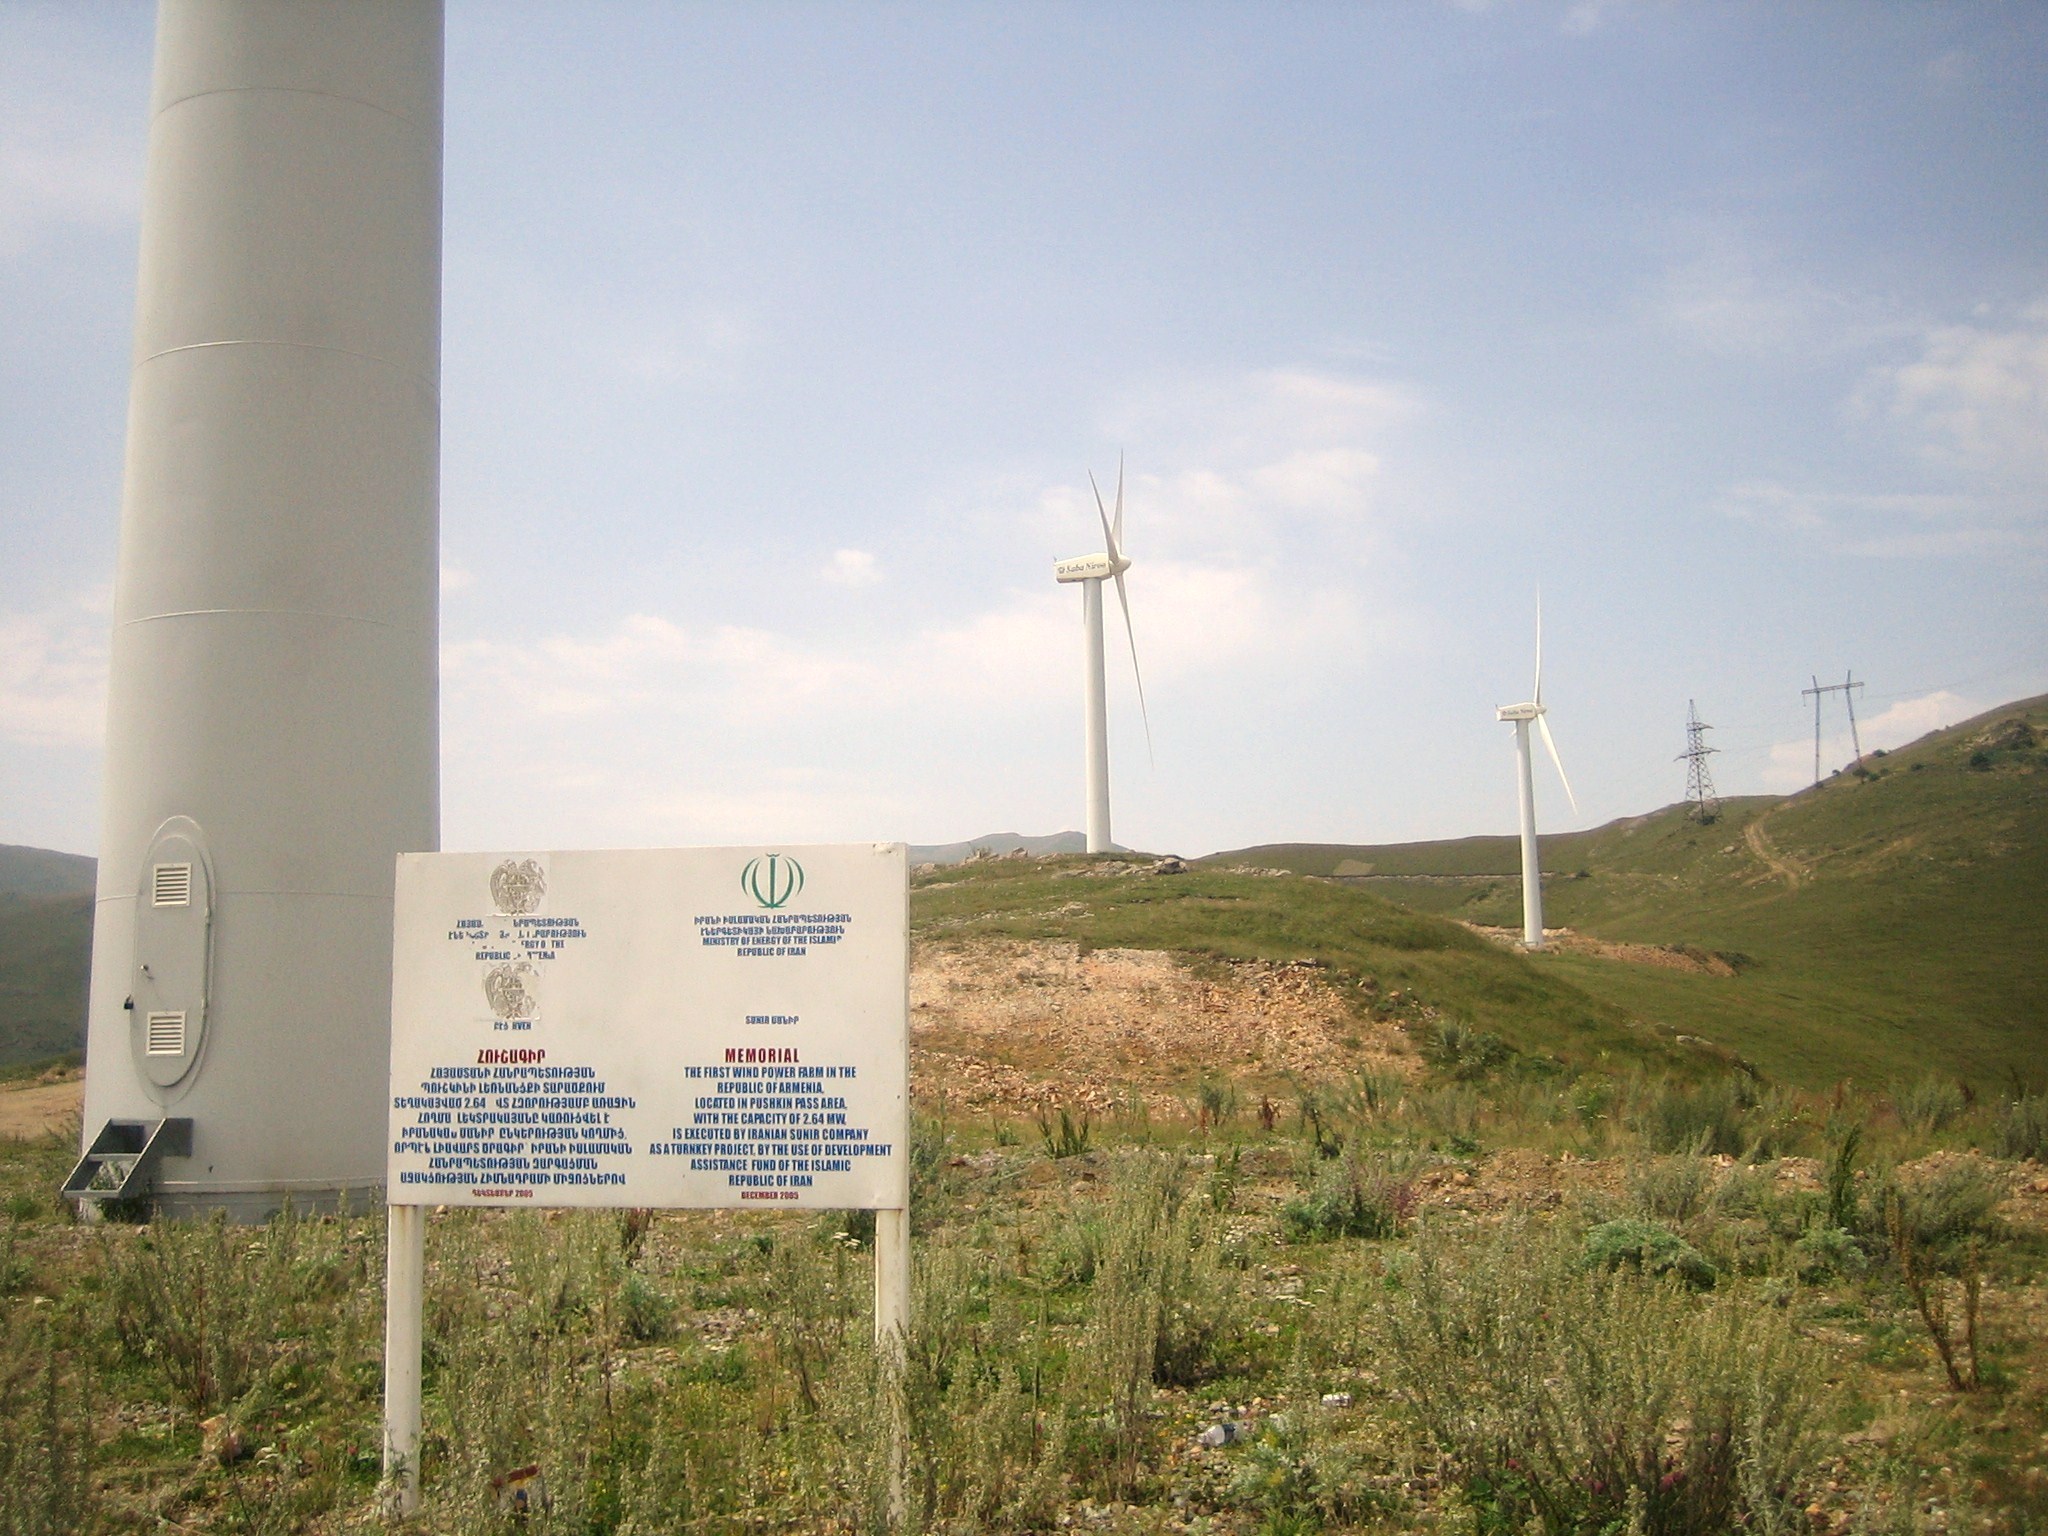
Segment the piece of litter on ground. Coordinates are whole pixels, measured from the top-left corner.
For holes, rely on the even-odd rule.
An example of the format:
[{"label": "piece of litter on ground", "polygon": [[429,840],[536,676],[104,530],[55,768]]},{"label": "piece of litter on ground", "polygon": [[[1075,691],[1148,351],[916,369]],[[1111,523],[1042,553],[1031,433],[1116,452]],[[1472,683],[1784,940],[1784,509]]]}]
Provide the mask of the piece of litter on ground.
[{"label": "piece of litter on ground", "polygon": [[541,1468],[537,1464],[518,1468],[493,1478],[491,1484],[496,1508],[500,1513],[523,1514],[547,1508],[550,1502]]}]

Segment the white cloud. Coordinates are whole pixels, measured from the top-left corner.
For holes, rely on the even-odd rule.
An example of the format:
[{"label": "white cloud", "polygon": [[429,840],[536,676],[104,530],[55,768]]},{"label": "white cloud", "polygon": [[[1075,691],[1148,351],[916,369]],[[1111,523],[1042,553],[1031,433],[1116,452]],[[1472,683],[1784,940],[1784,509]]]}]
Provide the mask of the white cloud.
[{"label": "white cloud", "polygon": [[[633,613],[584,633],[452,640],[443,650],[444,731],[452,828],[505,821],[517,841],[712,841],[898,829],[997,803],[1023,805],[1059,776],[1046,765],[1066,729],[1079,730],[1079,596],[1049,582],[1001,592],[954,620],[919,623],[910,609],[894,625],[839,637],[809,634],[798,615],[784,629],[685,624],[661,613]],[[1392,516],[1387,482],[1402,427],[1422,409],[1408,392],[1375,382],[1297,369],[1139,391],[1116,407],[1117,435],[1147,444],[1148,468],[1126,482],[1130,604],[1155,732],[1163,742],[1195,729],[1187,714],[1199,693],[1203,729],[1214,698],[1314,685],[1384,648],[1399,605],[1368,602],[1371,570],[1362,560]],[[1080,482],[1006,488],[986,536],[997,543],[1062,555],[1100,547],[1095,495]],[[1107,594],[1113,714],[1122,730],[1136,728],[1123,618],[1113,589]],[[872,553],[838,549],[817,573],[824,582],[865,586],[884,574]]]},{"label": "white cloud", "polygon": [[[1075,692],[1079,666],[1079,603],[1068,589],[1017,594],[959,623],[902,633],[869,644],[819,643],[758,629],[724,626],[692,629],[659,615],[632,614],[596,636],[551,635],[525,642],[477,639],[452,641],[442,648],[443,691],[457,720],[481,726],[512,722],[527,749],[609,728],[606,722],[662,720],[696,729],[777,731],[801,722],[851,722],[908,710],[966,715],[1064,698]],[[1313,645],[1357,639],[1344,605],[1325,600],[1282,604],[1258,573],[1161,562],[1132,596],[1139,655],[1156,684],[1213,673],[1217,668],[1266,662]],[[1108,598],[1113,666],[1128,668],[1121,613],[1113,589]]]},{"label": "white cloud", "polygon": [[[1947,689],[1896,701],[1875,716],[1859,717],[1853,737],[1840,694],[1829,694],[1823,698],[1820,764],[1824,776],[1853,761],[1857,739],[1864,753],[1900,748],[1930,732],[1951,726],[1977,713],[1981,707]],[[1770,761],[1762,775],[1765,787],[1774,792],[1789,793],[1811,785],[1814,771],[1814,743],[1810,735],[1800,740],[1777,743],[1770,748]]]},{"label": "white cloud", "polygon": [[97,747],[104,734],[108,629],[104,598],[94,595],[43,613],[0,615],[0,736],[19,745],[33,747]]},{"label": "white cloud", "polygon": [[842,548],[835,551],[820,573],[820,578],[829,584],[847,587],[863,587],[878,584],[884,577],[872,552],[849,548]]},{"label": "white cloud", "polygon": [[1608,19],[1626,9],[1628,0],[1577,0],[1566,8],[1561,27],[1567,34],[1583,36],[1598,30]]},{"label": "white cloud", "polygon": [[705,385],[728,381],[757,339],[757,328],[746,309],[697,303],[678,312],[655,310],[627,316],[625,325],[613,311],[572,333],[587,340],[600,362],[642,383],[653,385]]},{"label": "white cloud", "polygon": [[1966,49],[1951,49],[1930,60],[1925,69],[1926,79],[1940,92],[1951,92],[1976,84],[1980,73],[1979,60],[1975,54]]},{"label": "white cloud", "polygon": [[1649,317],[1702,350],[1719,355],[1796,362],[1860,349],[1901,333],[1901,323],[1872,302],[1826,288],[1781,262],[1758,237],[1731,218],[1690,218],[1676,222],[1666,238],[1675,253],[1645,300]]},{"label": "white cloud", "polygon": [[1882,557],[1918,558],[2048,548],[2048,301],[2021,310],[2009,323],[1925,327],[1916,335],[1911,360],[1869,369],[1846,405],[1851,418],[1885,424],[1922,469],[1952,490],[1864,493],[1804,489],[1769,480],[1734,484],[1719,497],[1719,510],[1731,517],[1827,541],[1840,552]]},{"label": "white cloud", "polygon": [[[1232,377],[1157,382],[1128,391],[1105,415],[1105,434],[1114,440],[1146,443],[1150,465],[1132,475],[1127,543],[1135,560],[1152,554],[1212,563],[1268,562],[1313,551],[1314,562],[1295,575],[1329,580],[1328,560],[1356,561],[1383,533],[1389,502],[1388,466],[1407,430],[1426,413],[1422,397],[1399,383],[1289,367]],[[1092,496],[1084,483],[1047,489],[1039,510],[1063,548],[1097,523]]]},{"label": "white cloud", "polygon": [[[1042,782],[1041,762],[1079,704],[1079,605],[1070,589],[1021,593],[965,620],[850,647],[732,626],[691,629],[658,615],[632,615],[597,635],[451,642],[442,649],[444,748],[452,827],[504,822],[517,842],[605,844],[843,835],[849,826],[899,830],[951,807],[988,806],[1001,773]],[[1354,607],[1327,592],[1284,603],[1262,574],[1159,562],[1132,596],[1137,640],[1157,733],[1173,714],[1172,693],[1192,678],[1231,694],[1311,669],[1331,652],[1362,652],[1366,629]],[[1130,662],[1114,595],[1108,622],[1113,710],[1122,718],[1130,706]],[[991,764],[992,742],[1024,743]]]},{"label": "white cloud", "polygon": [[146,83],[123,75],[119,63],[102,63],[86,50],[66,52],[11,27],[0,27],[0,254],[23,251],[51,229],[72,225],[118,228],[136,224],[140,212]]},{"label": "white cloud", "polygon": [[1729,487],[1717,500],[1717,510],[1731,518],[1825,542],[1835,552],[1879,558],[1925,558],[2048,546],[2042,530],[2009,521],[2000,503],[1969,493],[1851,493],[1805,490],[1770,481],[1751,481]]},{"label": "white cloud", "polygon": [[1284,507],[1321,511],[1342,511],[1365,506],[1381,464],[1378,455],[1355,448],[1334,447],[1299,452],[1253,471],[1248,481],[1251,490]]},{"label": "white cloud", "polygon": [[725,727],[796,712],[824,692],[839,697],[868,685],[862,665],[834,651],[806,649],[785,637],[761,630],[726,625],[693,632],[659,615],[634,614],[595,638],[556,634],[530,642],[467,640],[443,646],[443,691],[491,721],[518,720],[526,734],[555,730],[554,722],[568,722],[570,731],[584,731],[589,720],[655,710],[673,716],[689,716]]},{"label": "white cloud", "polygon": [[1904,364],[1872,370],[1858,394],[1857,405],[1897,423],[1929,464],[1959,472],[1987,491],[2048,497],[2048,303],[2035,303],[2005,326],[1952,325],[1929,328],[1922,339],[1919,356]]}]

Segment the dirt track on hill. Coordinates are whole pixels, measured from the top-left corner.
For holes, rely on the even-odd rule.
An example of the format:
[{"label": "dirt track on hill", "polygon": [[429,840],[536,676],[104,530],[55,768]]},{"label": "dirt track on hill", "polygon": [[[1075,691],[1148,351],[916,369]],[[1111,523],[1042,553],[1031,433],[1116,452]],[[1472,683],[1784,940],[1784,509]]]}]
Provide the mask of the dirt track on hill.
[{"label": "dirt track on hill", "polygon": [[0,1139],[31,1140],[65,1129],[82,1113],[83,1085],[82,1074],[49,1080],[38,1080],[0,1087]]},{"label": "dirt track on hill", "polygon": [[1787,889],[1797,891],[1807,872],[1779,850],[1764,831],[1763,824],[1769,812],[1744,826],[1744,839],[1751,852],[1787,883]]}]

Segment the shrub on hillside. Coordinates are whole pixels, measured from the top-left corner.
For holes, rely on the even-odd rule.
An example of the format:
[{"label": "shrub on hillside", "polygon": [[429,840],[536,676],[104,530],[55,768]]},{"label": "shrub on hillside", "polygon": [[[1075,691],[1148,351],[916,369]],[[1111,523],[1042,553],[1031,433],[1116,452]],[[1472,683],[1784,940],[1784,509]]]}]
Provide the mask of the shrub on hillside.
[{"label": "shrub on hillside", "polygon": [[[351,1331],[361,1329],[375,1259],[350,1222],[316,1225],[287,1210],[260,1229],[232,1226],[219,1214],[207,1222],[158,1221],[131,1243],[103,1242],[103,1271],[108,1313],[115,1339],[126,1355],[155,1369],[173,1396],[198,1418],[232,1405],[283,1355],[309,1306],[351,1298],[356,1305],[342,1309]],[[334,1355],[338,1367],[350,1361],[350,1350],[364,1340],[337,1340]]]},{"label": "shrub on hillside", "polygon": [[1895,1227],[1901,1225],[1916,1249],[1930,1253],[1935,1263],[1945,1265],[1974,1239],[1991,1235],[1998,1227],[1996,1212],[2008,1189],[2004,1174],[1974,1158],[1956,1158],[1910,1170],[1881,1170],[1875,1177],[1871,1198],[1862,1205],[1860,1236],[1869,1250],[1879,1253],[1896,1247]]},{"label": "shrub on hillside", "polygon": [[1671,1277],[1694,1289],[1711,1289],[1717,1276],[1713,1267],[1693,1246],[1661,1223],[1635,1218],[1621,1218],[1596,1225],[1586,1233],[1582,1252],[1586,1268],[1597,1271],[1631,1270],[1644,1276]]},{"label": "shrub on hillside", "polygon": [[1393,1237],[1415,1206],[1416,1194],[1412,1182],[1398,1176],[1383,1164],[1364,1160],[1354,1147],[1320,1167],[1313,1189],[1304,1197],[1288,1202],[1281,1211],[1281,1227],[1287,1239],[1294,1242],[1330,1240],[1340,1238],[1378,1239]]},{"label": "shrub on hillside", "polygon": [[668,1337],[673,1328],[675,1308],[674,1300],[638,1273],[628,1272],[620,1288],[619,1297],[619,1320],[622,1331],[631,1339],[642,1342],[657,1341]]},{"label": "shrub on hillside", "polygon": [[951,1126],[942,1114],[929,1114],[912,1111],[909,1148],[910,1180],[910,1205],[914,1220],[922,1227],[940,1222],[954,1197],[956,1181],[952,1173],[953,1147]]},{"label": "shrub on hillside", "polygon": [[1996,1146],[2000,1155],[2014,1159],[2031,1159],[2037,1162],[2048,1162],[2048,1095],[2024,1094],[2008,1104],[1997,1122]]},{"label": "shrub on hillside", "polygon": [[31,1265],[21,1251],[20,1238],[25,1222],[10,1213],[4,1228],[0,1228],[0,1296],[11,1295],[27,1286],[32,1276]]},{"label": "shrub on hillside", "polygon": [[1714,1187],[1714,1167],[1708,1159],[1696,1153],[1646,1160],[1632,1172],[1629,1191],[1644,1215],[1656,1220],[1686,1222],[1701,1211]]},{"label": "shrub on hillside", "polygon": [[[1224,1494],[1226,1502],[1261,1517],[1261,1536],[1317,1532],[1329,1525],[1347,1526],[1386,1509],[1385,1495],[1373,1485],[1371,1458],[1348,1436],[1332,1433],[1310,1390],[1290,1391],[1290,1407],[1266,1420],[1258,1436],[1236,1461]],[[1300,1388],[1300,1371],[1289,1385]]]},{"label": "shrub on hillside", "polygon": [[1825,1184],[1828,1219],[1831,1225],[1850,1230],[1860,1230],[1860,1203],[1857,1188],[1856,1162],[1862,1139],[1862,1126],[1852,1124],[1846,1128],[1832,1146],[1825,1168]]},{"label": "shrub on hillside", "polygon": [[1862,1273],[1868,1262],[1853,1233],[1837,1226],[1816,1225],[1799,1238],[1792,1250],[1796,1273],[1801,1280],[1816,1283],[1840,1276],[1853,1277]]},{"label": "shrub on hillside", "polygon": [[1405,1101],[1404,1108],[1414,1121],[1419,1122],[1429,1143],[1462,1155],[1477,1151],[1480,1121],[1485,1105],[1477,1089],[1461,1084],[1452,1084],[1414,1094]]},{"label": "shrub on hillside", "polygon": [[1749,1151],[1752,1137],[1748,1120],[1758,1098],[1748,1079],[1731,1076],[1697,1086],[1658,1082],[1643,1095],[1632,1121],[1652,1152],[1739,1155]]},{"label": "shrub on hillside", "polygon": [[1796,1529],[1820,1471],[1821,1369],[1780,1310],[1758,1307],[1748,1295],[1696,1300],[1671,1280],[1581,1265],[1569,1250],[1517,1225],[1461,1251],[1443,1234],[1424,1238],[1415,1265],[1385,1314],[1384,1370],[1471,1504],[1490,1513],[1489,1527],[1504,1531],[1640,1531],[1661,1536]]},{"label": "shrub on hillside", "polygon": [[1944,1129],[1962,1116],[1967,1108],[1967,1099],[1962,1087],[1953,1080],[1929,1074],[1912,1083],[1896,1087],[1892,1094],[1893,1109],[1902,1125],[1921,1134],[1932,1134]]},{"label": "shrub on hillside", "polygon": [[62,1345],[62,1327],[35,1313],[17,1310],[0,1322],[0,1530],[9,1533],[67,1533],[96,1527],[98,1510],[92,1468],[94,1441],[91,1364]]},{"label": "shrub on hillside", "polygon": [[1242,1323],[1234,1287],[1225,1275],[1220,1243],[1201,1203],[1189,1199],[1180,1162],[1162,1154],[1130,1152],[1119,1156],[1113,1171],[1111,1196],[1102,1218],[1099,1253],[1091,1288],[1087,1355],[1101,1379],[1102,1394],[1120,1419],[1143,1418],[1153,1384],[1184,1387],[1216,1375],[1230,1358]]},{"label": "shrub on hillside", "polygon": [[1431,1064],[1457,1081],[1466,1082],[1483,1079],[1504,1068],[1515,1054],[1511,1047],[1497,1035],[1460,1021],[1448,1021],[1438,1026],[1429,1038],[1424,1053]]}]

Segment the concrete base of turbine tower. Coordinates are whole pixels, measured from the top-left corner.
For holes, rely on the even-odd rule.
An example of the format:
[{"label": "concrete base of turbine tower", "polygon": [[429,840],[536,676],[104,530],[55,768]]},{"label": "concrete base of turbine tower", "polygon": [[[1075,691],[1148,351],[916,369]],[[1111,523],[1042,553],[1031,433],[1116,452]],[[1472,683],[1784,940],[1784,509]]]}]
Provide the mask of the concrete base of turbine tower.
[{"label": "concrete base of turbine tower", "polygon": [[213,1190],[182,1192],[175,1185],[159,1186],[151,1200],[153,1215],[171,1219],[206,1217],[218,1212],[237,1223],[261,1223],[276,1215],[288,1203],[297,1215],[325,1215],[346,1211],[360,1214],[383,1204],[383,1181],[338,1186],[330,1182],[298,1188],[272,1188],[235,1191]]},{"label": "concrete base of turbine tower", "polygon": [[[276,1188],[241,1190],[179,1190],[175,1185],[157,1187],[134,1214],[145,1214],[151,1219],[183,1220],[206,1219],[219,1214],[235,1224],[261,1225],[277,1215],[288,1205],[297,1216],[318,1216],[371,1211],[383,1204],[383,1185],[380,1181],[340,1187],[330,1182],[298,1188]],[[78,1215],[87,1224],[115,1218],[94,1201],[81,1202]]]}]

